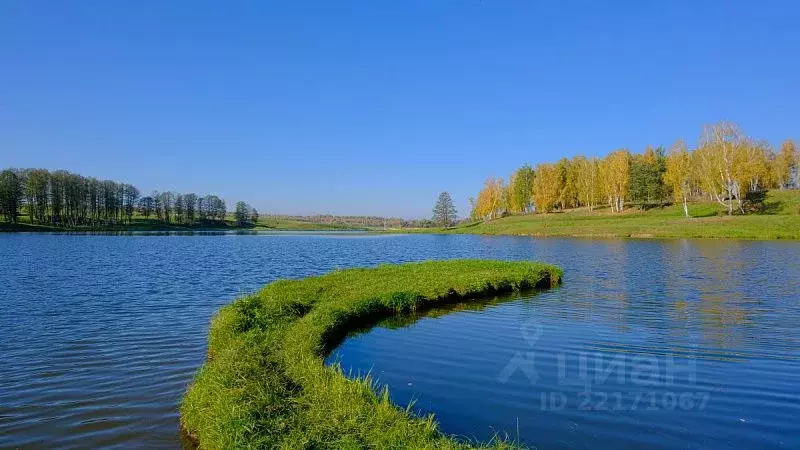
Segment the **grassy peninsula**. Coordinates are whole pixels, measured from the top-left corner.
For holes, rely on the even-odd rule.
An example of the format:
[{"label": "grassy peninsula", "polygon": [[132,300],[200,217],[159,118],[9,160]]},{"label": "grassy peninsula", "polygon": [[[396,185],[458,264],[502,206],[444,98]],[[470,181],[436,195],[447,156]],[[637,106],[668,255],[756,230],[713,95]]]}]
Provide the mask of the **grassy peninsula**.
[{"label": "grassy peninsula", "polygon": [[469,444],[456,441],[440,432],[433,417],[418,417],[392,404],[385,389],[376,395],[374,383],[369,379],[352,380],[345,377],[339,368],[324,366],[323,358],[350,330],[372,324],[381,318],[469,299],[532,288],[546,288],[560,284],[562,271],[554,266],[532,262],[508,262],[477,260],[450,260],[335,271],[326,275],[298,280],[282,280],[269,284],[259,292],[236,301],[220,310],[211,323],[208,358],[185,395],[181,408],[181,423],[188,435],[205,448],[466,448]]},{"label": "grassy peninsula", "polygon": [[613,237],[636,238],[722,238],[767,240],[778,239],[800,239],[800,190],[775,190],[768,193],[762,209],[754,213],[743,215],[727,215],[723,207],[717,203],[705,202],[689,203],[688,207],[691,217],[685,218],[681,204],[647,209],[629,208],[622,212],[613,212],[608,208],[595,208],[592,212],[587,208],[576,208],[557,212],[515,215],[490,220],[462,224],[454,227],[405,230],[401,232],[446,233],[463,233],[497,235],[513,235],[547,237],[577,237],[592,238]]}]

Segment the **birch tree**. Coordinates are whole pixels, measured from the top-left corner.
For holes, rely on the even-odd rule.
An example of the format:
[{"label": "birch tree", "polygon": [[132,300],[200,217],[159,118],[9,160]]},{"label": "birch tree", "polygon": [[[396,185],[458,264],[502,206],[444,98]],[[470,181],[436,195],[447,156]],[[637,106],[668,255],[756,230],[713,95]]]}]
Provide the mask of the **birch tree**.
[{"label": "birch tree", "polygon": [[741,190],[735,179],[735,168],[736,154],[745,143],[745,138],[740,128],[732,122],[723,121],[713,125],[705,126],[700,141],[700,147],[694,152],[703,188],[715,201],[726,207],[729,216],[733,213],[733,205],[734,199],[740,200]]},{"label": "birch tree", "polygon": [[666,184],[671,188],[675,202],[682,202],[685,217],[690,217],[687,203],[691,188],[692,171],[691,164],[691,157],[683,141],[679,140],[672,146],[666,159],[666,171],[664,177]]},{"label": "birch tree", "polygon": [[798,157],[793,140],[785,140],[782,145],[780,151],[776,157],[774,163],[774,171],[776,183],[780,190],[793,186],[797,173]]},{"label": "birch tree", "polygon": [[474,215],[484,220],[491,220],[497,218],[505,209],[504,201],[505,193],[504,179],[500,178],[489,177],[485,182],[483,188],[479,193],[476,203]]},{"label": "birch tree", "polygon": [[608,154],[601,164],[601,176],[605,188],[604,190],[610,205],[613,212],[622,212],[624,209],[625,200],[627,196],[630,179],[630,175],[631,153],[626,149],[620,149]]},{"label": "birch tree", "polygon": [[537,211],[547,212],[551,212],[560,198],[562,190],[560,180],[561,180],[559,168],[555,165],[551,164],[539,164],[536,168],[536,174],[533,185],[533,198]]}]

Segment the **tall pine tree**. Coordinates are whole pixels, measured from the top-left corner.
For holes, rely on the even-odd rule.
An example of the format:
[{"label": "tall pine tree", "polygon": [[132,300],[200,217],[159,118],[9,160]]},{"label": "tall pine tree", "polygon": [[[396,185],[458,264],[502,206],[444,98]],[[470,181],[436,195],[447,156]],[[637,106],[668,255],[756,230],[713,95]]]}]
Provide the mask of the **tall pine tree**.
[{"label": "tall pine tree", "polygon": [[447,227],[452,225],[455,223],[457,211],[448,192],[440,192],[433,210],[433,221],[439,225]]}]

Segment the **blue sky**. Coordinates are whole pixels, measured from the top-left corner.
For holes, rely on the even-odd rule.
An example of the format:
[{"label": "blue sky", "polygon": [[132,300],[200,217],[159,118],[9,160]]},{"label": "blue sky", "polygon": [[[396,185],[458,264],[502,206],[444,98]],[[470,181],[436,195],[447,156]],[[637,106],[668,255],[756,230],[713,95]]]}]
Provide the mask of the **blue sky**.
[{"label": "blue sky", "polygon": [[523,162],[534,164],[576,154],[601,155],[623,146],[639,152],[648,144],[669,146],[679,136],[694,144],[703,124],[725,119],[737,121],[748,134],[778,144],[787,137],[800,138],[800,2],[670,1],[322,1],[316,2],[78,1],[72,2],[7,0],[0,3],[0,167],[44,167],[129,182],[147,191],[154,189],[221,194],[230,202],[246,200],[263,212],[362,214],[427,217],[439,190],[450,190],[462,214],[487,175],[506,176]]}]

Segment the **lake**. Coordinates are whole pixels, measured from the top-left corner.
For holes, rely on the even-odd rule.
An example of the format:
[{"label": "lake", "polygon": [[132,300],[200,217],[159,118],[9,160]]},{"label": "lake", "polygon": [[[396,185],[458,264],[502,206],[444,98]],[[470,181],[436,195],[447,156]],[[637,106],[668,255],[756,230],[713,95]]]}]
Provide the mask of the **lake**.
[{"label": "lake", "polygon": [[390,387],[394,401],[405,407],[413,398],[415,412],[435,412],[444,432],[485,440],[496,433],[544,448],[639,446],[671,448],[800,447],[800,269],[800,243],[699,240],[596,240],[444,235],[370,235],[354,233],[304,234],[202,234],[188,235],[120,235],[0,234],[0,355],[0,447],[181,447],[177,410],[183,392],[204,359],[209,319],[220,306],[275,279],[320,274],[336,268],[458,257],[543,260],[565,268],[564,286],[544,292],[386,324],[346,339],[328,359],[353,375],[369,373]]}]

